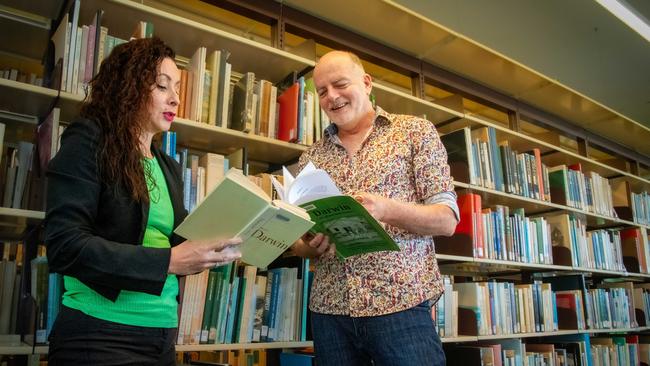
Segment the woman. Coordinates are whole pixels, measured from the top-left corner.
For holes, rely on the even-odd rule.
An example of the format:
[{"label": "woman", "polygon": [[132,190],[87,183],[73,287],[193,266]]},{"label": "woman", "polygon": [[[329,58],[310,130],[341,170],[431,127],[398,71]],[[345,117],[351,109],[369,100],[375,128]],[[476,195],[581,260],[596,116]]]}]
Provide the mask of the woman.
[{"label": "woman", "polygon": [[62,147],[49,164],[46,223],[46,243],[50,271],[64,274],[65,290],[62,307],[50,336],[49,365],[175,365],[174,345],[176,340],[178,283],[176,275],[187,275],[230,262],[240,257],[239,239],[203,241],[185,241],[172,233],[188,213],[184,209],[180,166],[151,143],[155,134],[169,130],[179,104],[180,73],[174,62],[174,52],[158,38],[136,40],[117,46],[103,62],[99,72],[90,83],[90,97],[81,108],[81,118],[70,125],[62,136]]}]

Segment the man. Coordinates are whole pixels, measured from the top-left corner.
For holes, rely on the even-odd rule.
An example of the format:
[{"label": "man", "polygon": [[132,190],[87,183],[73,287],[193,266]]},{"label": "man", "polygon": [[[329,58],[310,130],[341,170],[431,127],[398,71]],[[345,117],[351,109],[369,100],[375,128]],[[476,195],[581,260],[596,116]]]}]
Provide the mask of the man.
[{"label": "man", "polygon": [[379,252],[355,256],[342,261],[336,257],[327,237],[319,234],[311,240],[299,241],[294,246],[294,252],[301,256],[317,258],[310,305],[316,357],[319,366],[368,365],[372,360],[375,365],[445,365],[445,357],[431,318],[430,307],[441,296],[442,286],[434,251],[433,236],[452,235],[458,220],[458,209],[449,172],[446,152],[432,123],[412,116],[389,114],[378,107],[374,110],[369,98],[372,87],[371,77],[364,70],[357,56],[348,52],[334,51],[323,56],[316,65],[313,76],[321,107],[332,121],[321,140],[314,144],[300,159],[300,169],[310,161],[330,174],[343,193],[352,195],[381,223],[400,246],[401,251]]}]

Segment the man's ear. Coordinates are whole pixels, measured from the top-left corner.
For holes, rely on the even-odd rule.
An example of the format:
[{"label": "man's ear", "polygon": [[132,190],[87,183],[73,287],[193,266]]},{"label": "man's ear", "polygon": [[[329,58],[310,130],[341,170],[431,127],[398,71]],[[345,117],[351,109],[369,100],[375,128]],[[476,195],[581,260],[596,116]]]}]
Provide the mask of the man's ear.
[{"label": "man's ear", "polygon": [[365,73],[363,78],[363,82],[365,86],[366,93],[369,95],[372,89],[372,78],[369,74]]}]

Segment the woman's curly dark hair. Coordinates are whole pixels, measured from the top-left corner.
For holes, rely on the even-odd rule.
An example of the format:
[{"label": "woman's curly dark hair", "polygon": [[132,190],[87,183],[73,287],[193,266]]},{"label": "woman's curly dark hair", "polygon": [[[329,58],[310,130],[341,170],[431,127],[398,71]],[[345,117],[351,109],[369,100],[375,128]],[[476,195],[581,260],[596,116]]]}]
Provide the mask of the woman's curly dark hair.
[{"label": "woman's curly dark hair", "polygon": [[149,118],[148,106],[151,101],[151,90],[156,81],[159,64],[167,57],[174,59],[175,55],[174,51],[157,37],[135,40],[116,46],[107,58],[103,60],[99,72],[90,82],[90,94],[82,106],[80,113],[83,117],[96,120],[101,127],[102,137],[99,141],[98,158],[99,174],[103,182],[114,183],[116,188],[120,186],[131,193],[133,199],[139,202],[149,202],[149,197],[143,164],[139,138],[142,132],[143,124]]}]

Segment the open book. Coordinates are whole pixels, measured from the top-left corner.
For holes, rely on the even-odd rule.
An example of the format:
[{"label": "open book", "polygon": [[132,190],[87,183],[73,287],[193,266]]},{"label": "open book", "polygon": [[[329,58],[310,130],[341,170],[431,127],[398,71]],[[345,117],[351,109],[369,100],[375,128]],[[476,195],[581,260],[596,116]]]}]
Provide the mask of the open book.
[{"label": "open book", "polygon": [[287,169],[283,167],[283,175],[284,185],[275,179],[271,180],[280,198],[285,202],[302,207],[308,212],[311,219],[315,224],[311,231],[326,234],[336,246],[337,255],[342,258],[365,253],[388,250],[398,251],[399,247],[383,228],[360,203],[350,196],[343,195],[329,175],[323,169],[317,169],[310,161],[295,178],[291,174]]},{"label": "open book", "polygon": [[302,208],[277,200],[271,200],[264,191],[236,169],[231,169],[216,186],[185,220],[176,228],[175,233],[187,239],[194,240],[239,237],[244,241],[241,246],[242,260],[246,263],[260,267],[265,267],[287,249],[314,225],[309,216]]}]

